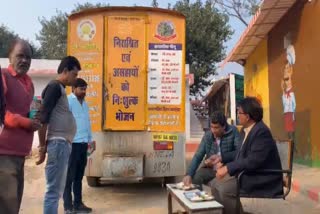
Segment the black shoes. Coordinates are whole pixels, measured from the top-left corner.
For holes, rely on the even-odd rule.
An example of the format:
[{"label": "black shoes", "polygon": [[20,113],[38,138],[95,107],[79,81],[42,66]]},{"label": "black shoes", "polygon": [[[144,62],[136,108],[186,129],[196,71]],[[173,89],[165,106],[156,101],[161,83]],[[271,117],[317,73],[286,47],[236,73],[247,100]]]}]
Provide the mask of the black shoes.
[{"label": "black shoes", "polygon": [[84,204],[81,202],[78,206],[74,206],[73,211],[73,213],[90,213],[92,212],[92,208],[88,207]]},{"label": "black shoes", "polygon": [[81,202],[78,206],[74,206],[72,210],[72,208],[70,209],[66,209],[64,210],[64,214],[83,214],[90,213],[92,212],[92,208],[87,207],[86,205]]}]

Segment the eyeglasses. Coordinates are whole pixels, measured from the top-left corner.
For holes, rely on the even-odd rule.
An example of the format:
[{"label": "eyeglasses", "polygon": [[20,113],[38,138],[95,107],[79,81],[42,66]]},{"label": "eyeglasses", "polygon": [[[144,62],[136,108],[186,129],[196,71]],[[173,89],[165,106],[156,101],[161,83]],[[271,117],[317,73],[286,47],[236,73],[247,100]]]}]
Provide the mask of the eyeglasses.
[{"label": "eyeglasses", "polygon": [[238,110],[237,114],[246,114],[248,113],[240,112]]}]

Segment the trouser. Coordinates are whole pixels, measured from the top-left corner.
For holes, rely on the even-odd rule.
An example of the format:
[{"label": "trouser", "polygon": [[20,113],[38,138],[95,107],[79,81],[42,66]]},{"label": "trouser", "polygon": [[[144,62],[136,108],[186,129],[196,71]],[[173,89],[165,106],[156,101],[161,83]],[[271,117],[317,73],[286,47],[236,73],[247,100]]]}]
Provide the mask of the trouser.
[{"label": "trouser", "polygon": [[58,139],[56,140],[49,140],[47,147],[47,161],[45,169],[46,181],[46,191],[44,201],[44,214],[58,214],[58,202],[64,191],[66,181],[69,157],[71,152],[71,144],[64,140]]},{"label": "trouser", "polygon": [[211,183],[211,187],[213,196],[214,196],[216,201],[220,203],[224,206],[224,214],[237,214],[238,212],[237,207],[237,203],[241,204],[240,205],[240,213],[243,213],[241,202],[239,197],[237,197],[237,181],[235,177],[231,177],[227,175],[222,179],[214,179]]},{"label": "trouser", "polygon": [[8,214],[18,214],[20,207],[23,193],[24,183],[24,167],[25,157],[14,156],[8,155],[0,155],[0,212]]},{"label": "trouser", "polygon": [[198,170],[197,170],[195,175],[193,176],[192,183],[195,184],[199,185],[199,186],[202,191],[202,186],[203,184],[207,184],[212,180],[216,177],[215,176],[216,172],[211,168],[205,167],[203,167]]},{"label": "trouser", "polygon": [[[86,143],[73,143],[72,146],[72,150],[69,161],[68,167],[68,171],[66,184],[63,197],[64,201],[64,207],[66,209],[71,209],[73,205],[75,207],[79,206],[82,202],[82,181],[84,174],[85,169],[87,162],[87,150],[88,144]],[[73,191],[74,198],[74,202],[72,205],[72,196],[71,192]]]}]

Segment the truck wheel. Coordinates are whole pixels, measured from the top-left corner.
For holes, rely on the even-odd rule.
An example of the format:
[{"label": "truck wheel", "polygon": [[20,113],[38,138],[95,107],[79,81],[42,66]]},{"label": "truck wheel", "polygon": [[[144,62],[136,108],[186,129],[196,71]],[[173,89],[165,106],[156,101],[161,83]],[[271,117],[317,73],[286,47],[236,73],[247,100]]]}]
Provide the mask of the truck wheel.
[{"label": "truck wheel", "polygon": [[90,187],[96,187],[100,186],[99,179],[99,177],[95,177],[87,176],[86,179],[87,177],[87,182]]}]

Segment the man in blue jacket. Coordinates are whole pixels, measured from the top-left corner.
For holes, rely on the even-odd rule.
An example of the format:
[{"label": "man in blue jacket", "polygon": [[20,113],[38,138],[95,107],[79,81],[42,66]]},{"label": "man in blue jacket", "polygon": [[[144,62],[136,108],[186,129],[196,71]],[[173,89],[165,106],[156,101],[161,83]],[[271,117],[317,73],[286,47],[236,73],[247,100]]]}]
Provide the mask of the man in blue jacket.
[{"label": "man in blue jacket", "polygon": [[[191,164],[183,181],[186,186],[189,186],[191,183],[199,185],[202,189],[202,184],[206,184],[210,181],[215,178],[216,169],[215,171],[216,164],[220,162],[225,164],[234,160],[239,139],[239,135],[238,131],[236,127],[228,124],[225,117],[223,113],[218,111],[212,113],[210,120],[210,130],[205,133],[202,139],[197,151],[192,159]],[[199,166],[204,158],[205,158],[204,164],[198,169]]]}]

